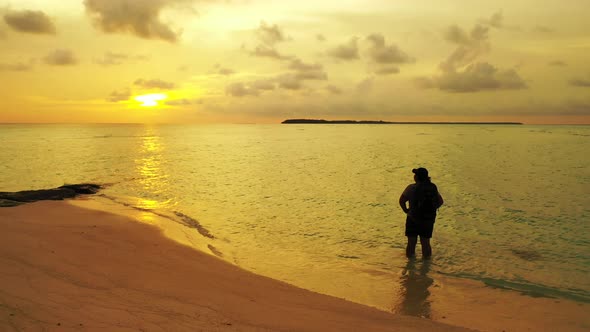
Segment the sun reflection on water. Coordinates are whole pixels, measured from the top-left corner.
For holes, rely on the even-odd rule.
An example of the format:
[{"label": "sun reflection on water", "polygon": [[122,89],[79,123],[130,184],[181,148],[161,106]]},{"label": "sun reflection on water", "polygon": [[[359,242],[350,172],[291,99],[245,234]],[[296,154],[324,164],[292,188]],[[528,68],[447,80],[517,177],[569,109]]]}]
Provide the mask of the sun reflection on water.
[{"label": "sun reflection on water", "polygon": [[166,205],[169,200],[162,201],[153,197],[164,193],[167,189],[169,176],[163,169],[163,158],[162,154],[165,149],[165,145],[161,142],[161,138],[154,127],[146,127],[145,133],[139,138],[141,139],[138,154],[135,160],[136,166],[136,170],[140,177],[139,181],[146,196],[138,199],[137,206],[144,209],[154,210]]},{"label": "sun reflection on water", "polygon": [[137,203],[137,207],[144,209],[152,210],[157,209],[163,206],[165,202],[161,202],[156,200],[147,199],[139,198]]}]

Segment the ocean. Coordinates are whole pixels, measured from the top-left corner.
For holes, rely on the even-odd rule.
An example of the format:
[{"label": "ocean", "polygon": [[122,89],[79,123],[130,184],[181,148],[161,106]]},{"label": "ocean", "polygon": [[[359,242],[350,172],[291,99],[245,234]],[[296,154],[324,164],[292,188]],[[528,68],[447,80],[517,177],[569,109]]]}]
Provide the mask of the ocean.
[{"label": "ocean", "polygon": [[393,311],[394,292],[399,291],[400,273],[406,267],[404,227],[405,217],[397,202],[403,189],[413,181],[412,167],[426,167],[445,200],[436,221],[433,239],[433,256],[428,273],[483,282],[488,285],[535,296],[544,296],[590,303],[590,126],[490,125],[230,125],[46,125],[0,124],[0,192],[50,188],[66,184],[88,182],[106,185],[101,198],[189,223],[186,232],[209,232],[203,238],[219,256],[245,269],[309,289]]}]

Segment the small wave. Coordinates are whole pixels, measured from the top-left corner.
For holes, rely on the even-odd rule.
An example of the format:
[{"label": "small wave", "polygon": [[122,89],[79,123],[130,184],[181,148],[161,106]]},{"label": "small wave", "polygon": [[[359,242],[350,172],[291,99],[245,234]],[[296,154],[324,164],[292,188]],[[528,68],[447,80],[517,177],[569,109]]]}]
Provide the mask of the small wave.
[{"label": "small wave", "polygon": [[485,277],[462,273],[449,273],[439,272],[439,273],[453,277],[469,279],[483,282],[487,286],[502,289],[516,291],[525,295],[534,297],[557,298],[561,298],[586,303],[590,303],[590,295],[588,292],[581,289],[561,289],[543,285],[521,281],[508,280]]},{"label": "small wave", "polygon": [[223,253],[216,248],[210,244],[208,244],[208,249],[215,255],[219,257],[223,257]]},{"label": "small wave", "polygon": [[541,259],[542,255],[536,251],[524,249],[514,249],[514,248],[509,250],[518,257],[524,260],[529,261],[536,261]]},{"label": "small wave", "polygon": [[509,208],[505,208],[504,210],[509,213],[522,213],[526,212],[524,210],[516,209]]},{"label": "small wave", "polygon": [[181,219],[178,219],[164,213],[156,211],[151,209],[139,207],[129,203],[121,201],[114,197],[105,194],[101,194],[97,196],[99,196],[110,200],[115,203],[143,212],[148,212],[163,218],[165,218],[174,222],[177,222],[187,227],[195,229],[203,236],[212,239],[216,239],[215,235],[212,235],[210,231],[203,226],[195,219],[183,213],[176,211],[172,212]]},{"label": "small wave", "polygon": [[347,259],[360,259],[360,257],[359,256],[345,255],[337,255],[337,257]]},{"label": "small wave", "polygon": [[180,212],[176,211],[173,211],[175,215],[181,218],[182,222],[182,224],[188,227],[196,229],[200,234],[206,237],[213,239],[215,239],[215,237],[204,227],[195,219]]}]

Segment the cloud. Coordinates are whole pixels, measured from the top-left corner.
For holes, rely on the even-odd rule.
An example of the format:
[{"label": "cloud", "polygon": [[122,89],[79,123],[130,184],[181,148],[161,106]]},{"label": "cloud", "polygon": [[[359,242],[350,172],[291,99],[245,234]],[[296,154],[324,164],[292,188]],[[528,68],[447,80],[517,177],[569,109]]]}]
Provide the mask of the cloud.
[{"label": "cloud", "polygon": [[441,70],[450,72],[454,71],[458,68],[463,67],[472,63],[481,55],[486,51],[479,48],[474,48],[461,46],[456,49],[445,60],[439,64]]},{"label": "cloud", "polygon": [[432,77],[421,77],[416,79],[417,85],[423,88],[437,88],[444,91],[453,92],[475,92],[489,90],[509,90],[524,89],[528,86],[515,69],[508,69],[502,70],[486,62],[477,61],[480,56],[489,51],[488,27],[477,24],[468,32],[455,25],[448,28],[443,35],[446,40],[458,46],[439,66],[440,72]]},{"label": "cloud", "polygon": [[257,96],[266,91],[274,90],[278,88],[289,90],[300,90],[304,88],[305,81],[312,80],[327,80],[328,77],[321,64],[315,63],[307,63],[298,58],[292,58],[287,66],[290,71],[270,78],[256,80],[251,82],[237,82],[230,84],[226,87],[226,94],[236,97],[253,96]]},{"label": "cloud", "polygon": [[113,91],[107,99],[107,101],[114,102],[124,101],[128,100],[131,96],[131,92],[129,88],[125,88],[125,89]]},{"label": "cloud", "polygon": [[511,90],[528,88],[525,82],[514,69],[500,70],[488,63],[484,62],[479,62],[467,66],[463,71],[444,71],[441,75],[430,78],[419,78],[417,82],[422,88],[439,88],[440,90],[452,92],[474,92],[486,90]]},{"label": "cloud", "polygon": [[444,36],[445,40],[458,45],[454,51],[447,59],[440,64],[440,68],[445,71],[453,71],[457,68],[470,64],[481,55],[489,51],[490,47],[488,39],[488,28],[481,25],[477,24],[469,33],[455,25],[451,26],[445,31]]},{"label": "cloud", "polygon": [[368,77],[370,78],[367,78],[357,84],[356,89],[358,93],[367,93],[371,91],[373,87],[374,83],[374,78],[372,77]]},{"label": "cloud", "polygon": [[316,34],[316,40],[322,42],[326,41],[326,37],[322,34]]},{"label": "cloud", "polygon": [[140,87],[148,89],[159,89],[170,90],[175,88],[175,84],[170,82],[168,82],[158,79],[147,80],[143,79],[137,79],[134,83],[134,85],[140,86]]},{"label": "cloud", "polygon": [[226,76],[234,74],[235,72],[234,70],[227,68],[220,68],[218,71],[218,72],[220,75],[224,75]]},{"label": "cloud", "polygon": [[293,76],[298,80],[327,80],[327,75],[323,69],[323,66],[317,63],[313,64],[308,64],[297,58],[294,58],[289,64],[288,68],[294,71]]},{"label": "cloud", "polygon": [[127,61],[141,61],[149,59],[147,56],[137,55],[130,55],[122,53],[115,53],[110,51],[105,53],[101,59],[95,59],[94,62],[100,65],[107,66],[120,65]]},{"label": "cloud", "polygon": [[276,79],[278,86],[284,89],[291,90],[299,90],[303,88],[303,84],[302,80],[297,77],[296,75],[292,74],[285,74],[278,76]]},{"label": "cloud", "polygon": [[226,94],[236,97],[253,96],[259,96],[262,92],[267,91],[275,90],[276,86],[280,81],[276,78],[265,79],[261,79],[246,83],[242,82],[236,82],[229,84],[226,88]]},{"label": "cloud", "polygon": [[574,78],[570,80],[569,79],[569,84],[573,86],[580,87],[590,87],[590,78]]},{"label": "cloud", "polygon": [[367,54],[372,65],[377,67],[372,71],[378,75],[388,75],[400,73],[399,67],[393,65],[396,64],[401,64],[414,62],[414,59],[394,44],[387,45],[384,36],[378,33],[374,33],[366,37],[366,41],[368,42],[369,46],[367,50]]},{"label": "cloud", "polygon": [[8,26],[17,31],[22,32],[36,34],[45,34],[56,35],[56,27],[52,20],[42,11],[23,10],[21,11],[9,11],[4,16],[4,20]]},{"label": "cloud", "polygon": [[287,60],[291,58],[291,57],[280,54],[275,48],[270,46],[264,45],[259,45],[253,50],[255,51],[250,52],[251,55],[259,57],[267,57],[276,59],[281,60]]},{"label": "cloud", "polygon": [[249,52],[252,56],[273,58],[280,60],[288,60],[292,57],[283,55],[278,51],[276,49],[275,45],[281,42],[289,40],[282,31],[276,24],[271,26],[267,25],[263,20],[255,31],[256,38],[258,39],[259,43],[254,50]]},{"label": "cloud", "polygon": [[556,61],[552,61],[547,64],[550,66],[567,66],[567,63],[564,62],[560,60],[554,60]]},{"label": "cloud", "polygon": [[48,55],[43,58],[43,60],[46,64],[56,66],[62,66],[77,65],[78,61],[74,54],[71,50],[65,49],[58,49],[48,54]]},{"label": "cloud", "polygon": [[485,19],[481,20],[482,23],[490,26],[496,28],[502,28],[504,27],[503,20],[503,15],[502,11],[495,12],[489,19]]},{"label": "cloud", "polygon": [[394,44],[386,45],[385,39],[383,35],[376,33],[366,36],[366,40],[369,42],[370,46],[368,50],[368,54],[371,61],[378,64],[399,64],[413,62],[414,60]]},{"label": "cloud", "polygon": [[338,59],[349,61],[359,59],[358,37],[352,37],[347,43],[339,45],[335,47],[328,50],[327,53],[328,55]]},{"label": "cloud", "polygon": [[32,62],[28,63],[17,62],[19,63],[7,64],[0,63],[0,71],[8,71],[23,72],[32,70],[33,67]]},{"label": "cloud", "polygon": [[170,100],[165,102],[166,105],[175,106],[186,106],[198,104],[202,104],[205,102],[201,99],[188,99],[182,98],[184,99]]},{"label": "cloud", "polygon": [[[271,82],[280,88],[288,90],[300,90],[304,88],[304,82],[308,80],[327,80],[328,77],[321,64],[315,63],[306,63],[297,58],[292,58],[287,67],[291,72],[279,75],[271,79],[266,81],[267,83]],[[252,85],[253,89],[256,85]]]},{"label": "cloud", "polygon": [[483,42],[488,41],[488,28],[478,24],[476,24],[469,33],[458,26],[457,25],[453,25],[447,28],[447,29],[444,33],[444,39],[450,42],[461,45],[468,46],[479,46]]},{"label": "cloud", "polygon": [[271,26],[267,25],[263,20],[258,28],[255,32],[258,39],[264,44],[269,46],[273,46],[278,43],[288,40],[282,31],[276,24]]},{"label": "cloud", "polygon": [[257,96],[261,94],[262,92],[267,91],[275,90],[277,87],[288,90],[300,90],[304,88],[304,83],[305,79],[303,79],[296,73],[285,73],[269,79],[259,80],[247,83],[241,82],[232,83],[226,87],[226,93],[234,97]]},{"label": "cloud", "polygon": [[319,64],[309,64],[304,62],[298,58],[294,58],[290,63],[288,67],[289,69],[301,71],[321,70],[322,66]]},{"label": "cloud", "polygon": [[191,0],[85,0],[84,3],[87,12],[91,17],[95,26],[102,31],[106,33],[114,33],[131,34],[144,39],[158,39],[170,42],[175,42],[179,39],[180,32],[174,31],[171,27],[160,20],[160,14],[165,8],[177,5],[181,5],[192,2]]},{"label": "cloud", "polygon": [[327,91],[332,92],[330,93],[338,95],[343,93],[342,89],[336,86],[332,85],[328,85],[325,87]]},{"label": "cloud", "polygon": [[401,71],[400,70],[398,67],[392,66],[390,67],[383,67],[378,69],[373,72],[378,75],[384,75],[397,74]]},{"label": "cloud", "polygon": [[261,80],[257,80],[250,83],[251,88],[255,89],[259,91],[267,91],[274,90],[275,88],[275,83],[273,80],[267,79],[263,79]]},{"label": "cloud", "polygon": [[215,67],[215,73],[221,75],[225,76],[229,76],[232,75],[236,73],[234,70],[227,68],[220,66],[222,65],[216,64]]},{"label": "cloud", "polygon": [[518,26],[514,25],[506,25],[504,22],[504,17],[502,11],[500,11],[493,13],[490,18],[485,19],[481,19],[478,21],[482,24],[493,28],[500,29],[516,30],[520,30],[522,29]]},{"label": "cloud", "polygon": [[259,90],[248,86],[242,82],[237,82],[229,84],[226,88],[226,94],[236,97],[238,97],[251,96],[249,95],[255,96],[259,94]]}]

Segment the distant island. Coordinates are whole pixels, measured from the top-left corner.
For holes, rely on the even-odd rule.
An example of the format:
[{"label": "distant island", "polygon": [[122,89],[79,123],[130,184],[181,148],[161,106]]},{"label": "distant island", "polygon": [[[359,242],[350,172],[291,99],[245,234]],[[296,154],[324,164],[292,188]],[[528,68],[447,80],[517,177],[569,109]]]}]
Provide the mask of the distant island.
[{"label": "distant island", "polygon": [[283,121],[282,120],[282,124],[449,124],[472,125],[521,125],[524,123],[518,122],[400,122],[396,122],[377,120],[335,120],[313,119],[288,119]]}]

